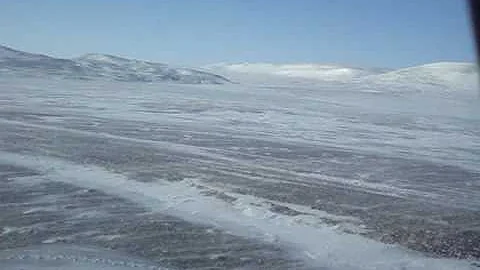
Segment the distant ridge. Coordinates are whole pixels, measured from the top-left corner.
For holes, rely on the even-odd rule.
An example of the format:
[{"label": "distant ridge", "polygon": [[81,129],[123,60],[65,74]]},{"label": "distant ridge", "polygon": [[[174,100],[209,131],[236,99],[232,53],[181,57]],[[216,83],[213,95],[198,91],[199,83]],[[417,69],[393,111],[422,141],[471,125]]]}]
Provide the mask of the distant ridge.
[{"label": "distant ridge", "polygon": [[93,80],[96,79],[103,79],[120,81],[143,82],[170,82],[192,84],[222,84],[231,82],[226,78],[219,75],[189,68],[174,67],[164,64],[130,59],[104,54],[89,54],[73,59],[61,59],[39,54],[35,54],[16,50],[5,46],[0,46],[0,75],[9,75],[33,77],[52,76],[59,76],[64,78],[83,79]]}]

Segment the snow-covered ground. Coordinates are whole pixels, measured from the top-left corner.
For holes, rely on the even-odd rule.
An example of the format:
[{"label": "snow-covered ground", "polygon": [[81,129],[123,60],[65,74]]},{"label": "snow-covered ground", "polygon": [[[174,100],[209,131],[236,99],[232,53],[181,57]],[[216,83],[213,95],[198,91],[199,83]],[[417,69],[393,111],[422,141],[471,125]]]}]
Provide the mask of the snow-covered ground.
[{"label": "snow-covered ground", "polygon": [[[474,84],[454,87],[472,72],[463,65],[457,66],[459,75],[451,74],[452,65],[441,64],[403,72],[369,73],[355,79],[303,81],[299,84],[291,81],[291,73],[269,77],[278,79],[263,82],[220,85],[180,85],[160,83],[134,83],[0,77],[0,268],[34,270],[39,265],[47,269],[340,269],[477,269],[480,252],[480,106]],[[412,73],[421,78],[414,83],[409,79]]]},{"label": "snow-covered ground", "polygon": [[4,251],[0,251],[0,261],[2,262],[1,269],[15,269],[30,270],[34,269],[51,270],[94,270],[98,269],[105,270],[167,270],[167,268],[159,267],[148,262],[131,256],[125,253],[120,253],[98,248],[61,244],[49,244],[16,249]]}]

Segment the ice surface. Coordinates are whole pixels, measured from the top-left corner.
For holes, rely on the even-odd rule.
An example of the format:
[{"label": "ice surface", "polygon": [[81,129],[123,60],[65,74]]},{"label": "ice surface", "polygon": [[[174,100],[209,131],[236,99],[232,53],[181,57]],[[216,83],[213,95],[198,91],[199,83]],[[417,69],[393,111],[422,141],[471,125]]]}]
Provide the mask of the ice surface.
[{"label": "ice surface", "polygon": [[[137,207],[158,214],[167,214],[196,225],[189,227],[207,234],[222,231],[284,249],[319,269],[475,269],[466,258],[479,255],[474,246],[478,235],[478,211],[480,203],[480,140],[478,103],[475,89],[460,91],[399,91],[367,83],[292,85],[277,87],[244,85],[200,86],[106,82],[83,82],[63,80],[35,80],[2,78],[0,98],[0,165],[3,169],[2,195],[16,189],[29,191],[17,198],[1,197],[4,211],[14,206],[19,210],[17,224],[3,227],[0,240],[13,246],[16,239],[31,239],[35,243],[68,243],[87,239],[91,243],[111,243],[110,248],[122,247],[141,254],[159,247],[153,243],[134,243],[156,235],[141,235],[140,224],[133,223],[131,231],[98,232],[80,222],[111,222],[109,215],[122,211],[112,206]],[[189,262],[208,264],[197,257],[218,262],[227,256],[216,244],[202,253],[198,249]],[[183,236],[172,239],[173,251],[160,249],[153,254],[169,254],[170,258],[188,258],[181,250],[195,242],[180,242]],[[56,218],[68,224],[76,224],[77,233],[66,225],[57,236],[48,230],[48,235],[35,234]],[[251,247],[235,238],[232,253]],[[293,264],[279,263],[275,269],[291,269]],[[152,228],[164,238],[172,240],[171,234]],[[36,221],[39,228],[17,225]],[[274,255],[267,253],[261,257],[278,261]],[[9,167],[24,168],[10,173]],[[127,204],[111,204],[121,199]],[[56,202],[61,208],[50,207]]]},{"label": "ice surface", "polygon": [[126,254],[90,247],[84,247],[72,245],[50,244],[51,245],[35,246],[24,249],[17,249],[5,251],[0,251],[0,255],[1,269],[10,270],[15,270],[19,269],[28,270],[35,270],[39,269],[46,270],[95,270],[99,269],[106,270],[129,270],[133,269],[142,270],[165,270],[168,268],[159,267],[147,262],[132,257]]},{"label": "ice surface", "polygon": [[[240,199],[231,205],[213,197],[202,196],[199,190],[189,181],[162,185],[132,181],[120,175],[111,173],[94,166],[82,166],[68,163],[46,157],[31,157],[3,152],[0,156],[2,163],[9,163],[33,168],[46,172],[51,180],[65,182],[86,188],[97,189],[139,203],[152,210],[172,214],[191,221],[229,229],[236,234],[248,237],[253,237],[289,245],[297,252],[307,257],[320,267],[325,267],[329,269],[473,269],[469,262],[444,259],[427,258],[417,253],[394,246],[382,244],[359,236],[339,233],[326,226],[312,226],[301,219],[275,214],[256,204],[257,200],[248,197]],[[43,243],[55,243],[58,239],[49,239]]]}]

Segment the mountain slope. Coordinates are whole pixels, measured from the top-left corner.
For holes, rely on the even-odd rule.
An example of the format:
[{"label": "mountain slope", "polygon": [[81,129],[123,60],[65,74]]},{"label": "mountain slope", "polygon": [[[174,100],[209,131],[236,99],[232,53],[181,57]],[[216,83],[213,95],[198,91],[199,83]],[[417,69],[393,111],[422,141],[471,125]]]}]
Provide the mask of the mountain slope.
[{"label": "mountain slope", "polygon": [[463,89],[472,89],[477,87],[477,66],[471,63],[442,62],[423,65],[395,70],[381,69],[359,68],[337,65],[307,64],[278,64],[258,63],[222,64],[210,65],[205,68],[210,72],[187,68],[170,66],[165,64],[124,58],[106,54],[89,54],[73,59],[63,59],[15,50],[4,46],[0,46],[0,76],[32,76],[36,77],[51,76],[58,76],[62,78],[69,78],[93,80],[98,79],[135,82],[169,82],[195,84],[221,84],[231,82],[227,77],[242,83],[286,85],[290,84],[347,83],[359,83],[365,87],[379,89],[389,89],[402,91],[407,88],[415,90],[440,89],[448,90]]},{"label": "mountain slope", "polygon": [[74,59],[80,66],[93,72],[99,76],[124,81],[166,81],[197,84],[206,83],[223,83],[230,82],[226,78],[215,74],[187,68],[171,67],[165,64],[123,58],[105,54],[88,54]]},{"label": "mountain slope", "polygon": [[165,64],[156,63],[123,58],[111,55],[95,54],[88,54],[78,58],[72,59],[60,59],[38,54],[33,54],[12,49],[4,46],[0,46],[0,75],[31,76],[37,77],[55,75],[66,78],[89,79],[103,79],[124,81],[161,82],[171,82],[195,84],[220,84],[230,82],[224,77],[211,73],[200,71],[194,69],[171,67]]},{"label": "mountain slope", "polygon": [[15,50],[4,46],[0,46],[0,71],[2,74],[30,76],[36,76],[40,74],[45,75],[59,75],[70,76],[68,75],[84,76],[88,74],[88,70],[85,70],[74,61],[67,59],[59,59],[39,54],[34,54]]}]

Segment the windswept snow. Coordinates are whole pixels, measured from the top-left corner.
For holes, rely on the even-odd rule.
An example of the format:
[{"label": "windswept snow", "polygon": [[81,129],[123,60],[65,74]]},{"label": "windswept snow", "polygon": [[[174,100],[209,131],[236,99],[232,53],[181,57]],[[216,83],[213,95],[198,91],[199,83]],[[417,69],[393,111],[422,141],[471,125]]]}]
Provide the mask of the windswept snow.
[{"label": "windswept snow", "polygon": [[0,251],[0,268],[6,270],[63,270],[156,270],[167,270],[167,268],[157,266],[147,261],[136,258],[119,252],[91,247],[85,247],[72,245],[58,244],[50,244],[48,245],[41,245],[30,247],[26,249],[14,249],[6,251]]},{"label": "windswept snow", "polygon": [[[250,64],[210,66],[208,72],[102,54],[89,54],[73,59],[62,59],[30,54],[0,46],[0,228],[0,265],[25,269],[40,265],[46,269],[95,269],[128,270],[132,267],[140,269],[253,269],[398,270],[477,269],[480,252],[479,206],[480,202],[480,119],[476,83],[477,68],[467,63],[437,63],[397,70],[362,69],[335,65],[300,64],[296,65]],[[227,81],[216,73],[235,79],[238,84],[210,85],[165,84],[155,82],[208,83],[215,84]],[[115,259],[117,252],[140,256],[141,261],[128,256]],[[103,247],[115,251],[102,253]]]},{"label": "windswept snow", "polygon": [[[179,182],[158,184],[132,181],[120,175],[109,172],[95,166],[85,166],[71,164],[43,156],[28,157],[4,152],[0,152],[0,163],[12,164],[29,167],[46,174],[52,181],[63,182],[121,197],[144,206],[152,210],[170,214],[186,220],[229,230],[239,236],[260,238],[264,241],[290,246],[296,255],[323,269],[336,270],[403,269],[408,270],[423,270],[427,269],[444,270],[456,269],[461,270],[474,269],[468,261],[457,261],[449,259],[429,258],[419,253],[412,252],[397,246],[383,244],[357,235],[339,233],[310,216],[316,212],[293,216],[276,214],[261,206],[257,198],[250,196],[240,196],[230,203],[215,197],[201,195],[205,187],[198,189],[197,183],[188,180]],[[56,243],[60,238],[55,238],[44,241],[44,243]]]},{"label": "windswept snow", "polygon": [[177,269],[214,268],[313,269],[339,270],[354,269],[474,269],[473,260],[480,258],[479,239],[480,172],[479,113],[475,93],[454,93],[454,98],[433,92],[423,93],[406,91],[402,94],[359,92],[352,84],[299,87],[257,87],[250,85],[189,85],[10,78],[0,80],[0,124],[0,166],[4,173],[0,182],[0,249],[43,243],[91,244],[131,253],[154,260],[159,265]]}]

